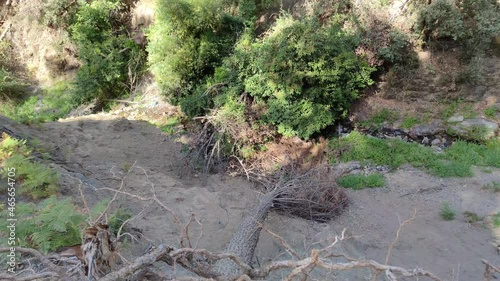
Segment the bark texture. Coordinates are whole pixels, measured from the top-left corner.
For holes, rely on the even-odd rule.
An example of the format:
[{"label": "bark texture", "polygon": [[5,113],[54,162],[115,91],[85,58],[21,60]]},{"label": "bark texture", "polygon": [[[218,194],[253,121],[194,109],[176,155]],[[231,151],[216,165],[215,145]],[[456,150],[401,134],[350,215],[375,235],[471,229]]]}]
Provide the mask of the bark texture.
[{"label": "bark texture", "polygon": [[[258,205],[254,207],[251,211],[241,222],[238,228],[232,237],[225,251],[227,253],[232,253],[236,255],[244,262],[249,265],[251,265],[253,260],[254,252],[258,242],[263,223],[266,218],[269,211],[273,205],[273,201],[276,195],[273,192],[263,197]],[[214,270],[219,274],[222,280],[231,280],[244,274],[244,270],[231,260],[229,259],[225,259],[217,262]]]}]

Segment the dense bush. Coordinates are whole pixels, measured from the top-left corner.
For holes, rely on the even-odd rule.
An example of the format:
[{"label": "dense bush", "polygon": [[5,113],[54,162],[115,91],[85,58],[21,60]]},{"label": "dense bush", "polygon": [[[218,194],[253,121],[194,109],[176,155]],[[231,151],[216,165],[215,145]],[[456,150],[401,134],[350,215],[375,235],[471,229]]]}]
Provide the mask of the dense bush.
[{"label": "dense bush", "polygon": [[78,48],[78,55],[83,64],[77,75],[75,83],[75,98],[77,103],[88,102],[96,97],[100,106],[107,99],[118,97],[130,90],[128,81],[131,70],[141,63],[144,54],[133,40],[127,37],[123,25],[118,30],[112,23],[117,20],[112,18],[121,7],[120,1],[96,0],[81,6],[77,13],[75,22],[71,27],[71,37],[75,42]]},{"label": "dense bush", "polygon": [[500,4],[495,0],[437,0],[422,10],[417,23],[417,30],[422,32],[429,38],[437,40],[439,39],[450,38],[464,45],[465,56],[467,59],[475,56],[487,49],[493,37],[500,34]]},{"label": "dense bush", "polygon": [[422,31],[429,37],[435,39],[452,38],[455,40],[462,40],[465,34],[464,29],[463,16],[458,8],[454,4],[452,0],[437,0],[422,10],[419,16],[417,29]]},{"label": "dense bush", "polygon": [[[212,76],[215,68],[224,58],[230,54],[239,32],[243,29],[243,19],[232,15],[224,10],[224,4],[229,5],[231,1],[222,2],[217,0],[204,1],[200,0],[160,0],[158,4],[157,16],[153,25],[150,29],[148,36],[150,43],[148,47],[150,68],[159,84],[175,105],[186,99],[184,109],[193,116],[202,112],[191,108],[202,108],[207,106],[207,101],[202,97],[204,90],[198,88],[206,78]],[[252,7],[246,12],[253,12]]]},{"label": "dense bush", "polygon": [[396,29],[391,31],[388,44],[384,47],[379,50],[379,55],[384,61],[390,65],[397,67],[404,70],[409,70],[414,69],[418,67],[419,63],[416,52],[414,50],[413,45],[409,36],[405,33]]},{"label": "dense bush", "polygon": [[[156,80],[174,104],[180,104],[184,112],[190,117],[206,113],[209,109],[224,107],[226,102],[239,103],[242,95],[253,97],[250,102],[262,109],[258,116],[262,122],[276,126],[282,135],[308,138],[346,114],[352,102],[358,98],[360,90],[371,84],[370,74],[374,69],[367,64],[364,58],[358,56],[353,52],[358,43],[358,37],[344,29],[344,22],[337,18],[330,23],[315,16],[297,19],[283,13],[273,27],[259,39],[255,39],[255,28],[251,20],[263,5],[272,4],[271,1],[217,1],[181,0],[171,1],[161,0],[156,20],[149,33],[149,63]],[[233,114],[243,118],[246,110],[239,110]],[[232,108],[245,109],[242,104]],[[406,45],[396,48],[404,49]],[[401,60],[398,56],[394,61]]]},{"label": "dense bush", "polygon": [[[267,107],[263,116],[263,121],[277,126],[278,132],[286,136],[297,136],[307,138],[329,125],[339,118],[345,116],[352,102],[358,98],[360,90],[372,83],[370,75],[374,68],[369,67],[366,61],[354,54],[357,38],[343,30],[341,21],[324,27],[316,17],[296,21],[290,16],[282,16],[268,35],[261,40],[251,41],[248,36],[242,38],[234,56],[228,59],[226,65],[231,67],[217,72],[227,74],[217,78],[223,80],[237,80],[243,87],[233,82],[234,87],[252,95],[257,103],[264,102]],[[234,94],[242,93],[233,89]]]},{"label": "dense bush", "polygon": [[69,1],[65,0],[48,0],[44,5],[42,11],[43,12],[42,19],[42,23],[48,26],[55,28],[66,28],[73,23],[76,13],[78,9],[79,5],[83,5],[86,2],[82,0]]}]

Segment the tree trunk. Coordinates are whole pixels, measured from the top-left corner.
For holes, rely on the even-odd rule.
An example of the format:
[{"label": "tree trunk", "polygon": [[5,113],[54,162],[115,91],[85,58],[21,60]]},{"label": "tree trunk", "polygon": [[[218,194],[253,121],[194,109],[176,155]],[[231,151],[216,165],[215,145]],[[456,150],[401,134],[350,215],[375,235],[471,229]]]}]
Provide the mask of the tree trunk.
[{"label": "tree trunk", "polygon": [[[273,204],[273,200],[275,197],[275,193],[270,193],[260,200],[259,205],[255,206],[251,211],[241,222],[238,228],[232,237],[225,251],[227,253],[232,253],[236,255],[244,262],[249,265],[252,263],[254,252],[258,242],[263,223],[266,217]],[[232,280],[244,273],[242,268],[229,259],[225,259],[217,262],[214,270],[221,276],[220,280]]]}]

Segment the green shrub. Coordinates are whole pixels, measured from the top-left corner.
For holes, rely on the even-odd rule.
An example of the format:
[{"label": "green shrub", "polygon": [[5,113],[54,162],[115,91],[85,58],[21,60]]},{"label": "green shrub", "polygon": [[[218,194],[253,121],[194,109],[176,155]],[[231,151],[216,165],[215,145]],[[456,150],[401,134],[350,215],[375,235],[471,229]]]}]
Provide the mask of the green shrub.
[{"label": "green shrub", "polygon": [[500,107],[492,106],[490,106],[484,110],[484,115],[489,118],[493,119],[496,118],[496,115],[499,111],[500,113]]},{"label": "green shrub", "polygon": [[485,62],[485,58],[481,55],[475,55],[464,65],[459,73],[458,72],[457,82],[470,84],[473,85],[479,85],[485,82],[485,70],[483,66]]},{"label": "green shrub", "polygon": [[452,0],[439,0],[431,2],[432,4],[423,9],[420,14],[417,23],[417,29],[434,39],[453,38],[451,39],[458,40],[463,39],[465,35],[464,26],[464,21],[463,16]]},{"label": "green shrub", "polygon": [[371,174],[366,176],[364,175],[349,175],[339,178],[337,181],[340,186],[347,188],[351,188],[357,190],[367,188],[381,187],[385,185],[385,179],[383,175],[379,174]]},{"label": "green shrub", "polygon": [[455,218],[456,214],[455,210],[451,207],[449,203],[446,202],[442,204],[440,211],[440,215],[442,219],[447,220],[452,220]]},{"label": "green shrub", "polygon": [[[155,21],[148,33],[149,44],[147,48],[149,55],[148,59],[151,71],[155,75],[155,79],[174,104],[178,104],[186,98],[189,99],[182,104],[183,109],[190,117],[203,113],[207,102],[203,95],[204,89],[199,89],[199,85],[204,85],[205,79],[213,74],[216,67],[221,63],[222,59],[230,54],[239,32],[243,30],[243,19],[233,16],[225,11],[223,3],[217,0],[204,1],[198,0],[160,0],[157,6],[158,8]],[[196,110],[191,109],[192,104]]]},{"label": "green shrub", "polygon": [[302,138],[307,138],[346,115],[351,103],[358,98],[360,90],[374,82],[369,77],[374,68],[369,67],[366,61],[355,55],[356,37],[344,30],[340,21],[336,21],[327,26],[323,26],[316,17],[297,20],[287,15],[281,15],[272,30],[261,40],[252,41],[245,37],[235,55],[237,62],[229,61],[234,68],[225,72],[231,74],[239,72],[240,81],[244,86],[245,91],[254,97],[257,102],[262,101],[268,105],[263,117],[264,121],[277,127],[278,132],[288,137],[297,135]]},{"label": "green shrub", "polygon": [[[18,203],[16,206],[16,217],[18,220],[16,226],[16,244],[25,247],[32,247],[38,249],[44,253],[55,250],[61,247],[75,245],[81,243],[81,238],[80,229],[85,223],[84,218],[69,198],[61,200],[55,196],[51,196],[37,205],[33,203]],[[8,222],[5,220],[1,221],[0,239],[6,241],[8,233],[6,232]],[[2,211],[2,217],[7,217],[8,210]],[[7,246],[7,243],[2,244]]]},{"label": "green shrub", "polygon": [[1,67],[0,70],[0,100],[19,99],[23,97],[27,92],[28,84],[26,83],[9,71]]},{"label": "green shrub", "polygon": [[379,51],[379,55],[384,61],[401,69],[408,70],[414,69],[418,67],[419,63],[417,55],[414,50],[413,45],[411,41],[409,36],[405,33],[399,30],[392,30],[390,33],[390,40],[388,46],[380,49]]},{"label": "green shrub", "polygon": [[[126,221],[132,217],[132,215],[129,211],[119,208],[112,214],[110,216],[108,220],[108,224],[109,226],[110,232],[116,236],[117,235],[120,228],[123,224]],[[123,229],[122,232],[123,234]]]},{"label": "green shrub", "polygon": [[495,0],[463,0],[457,1],[457,5],[463,16],[464,24],[465,39],[464,41],[466,58],[470,58],[483,53],[485,49],[489,48],[493,37],[500,35],[500,17],[498,16],[500,13],[500,3]]},{"label": "green shrub", "polygon": [[55,28],[66,28],[73,23],[75,15],[78,9],[79,5],[82,5],[86,2],[82,0],[69,1],[65,0],[48,0],[44,5],[42,11],[43,12],[42,19],[42,23],[48,26]]},{"label": "green shrub", "polygon": [[494,227],[496,228],[500,227],[500,212],[495,214],[492,217],[492,222]]},{"label": "green shrub", "polygon": [[479,55],[483,55],[484,50],[489,49],[493,36],[500,34],[500,19],[497,14],[500,14],[500,3],[495,0],[462,0],[458,1],[448,0],[439,0],[434,2],[421,11],[417,23],[417,31],[420,31],[428,37],[434,39],[438,39],[451,38],[464,46],[464,53],[466,60]]},{"label": "green shrub", "polygon": [[15,176],[14,178],[20,194],[25,194],[34,198],[44,198],[54,194],[59,190],[58,180],[58,176],[56,172],[44,165],[34,161],[30,155],[31,151],[27,147],[24,141],[20,141],[12,138],[5,134],[4,133],[3,139],[0,143],[0,167],[3,168],[0,174],[3,181],[8,177],[8,175],[6,167],[15,169]]},{"label": "green shrub", "polygon": [[117,20],[111,16],[119,14],[120,7],[120,1],[102,0],[97,0],[80,6],[76,15],[75,23],[70,26],[71,37],[78,47],[78,55],[83,64],[79,70],[75,81],[74,98],[76,103],[80,104],[97,98],[98,107],[102,107],[106,101],[124,94],[132,90],[129,81],[130,75],[138,74],[136,69],[139,65],[139,73],[141,63],[144,58],[144,53],[134,41],[126,36],[125,26],[116,27],[113,23]]},{"label": "green shrub", "polygon": [[48,88],[43,89],[42,97],[39,101],[39,96],[32,96],[23,100],[7,102],[0,104],[0,113],[12,119],[21,123],[29,124],[41,122],[54,121],[68,114],[75,105],[72,96],[68,93],[72,91],[71,82],[61,81]]}]

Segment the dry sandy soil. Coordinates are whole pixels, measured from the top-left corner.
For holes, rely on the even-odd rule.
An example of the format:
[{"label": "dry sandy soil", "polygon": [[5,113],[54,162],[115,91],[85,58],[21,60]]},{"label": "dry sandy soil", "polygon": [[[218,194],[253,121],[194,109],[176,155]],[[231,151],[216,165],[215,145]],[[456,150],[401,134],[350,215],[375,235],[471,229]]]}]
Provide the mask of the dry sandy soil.
[{"label": "dry sandy soil", "polygon": [[[435,178],[410,167],[405,168],[386,174],[387,187],[348,192],[352,203],[346,212],[334,221],[322,224],[271,213],[264,227],[280,235],[299,252],[307,255],[311,248],[325,245],[345,227],[350,238],[342,242],[336,250],[353,257],[373,259],[383,263],[389,246],[394,239],[399,223],[409,218],[416,209],[416,218],[404,227],[390,257],[390,264],[411,268],[420,267],[433,272],[445,280],[481,280],[484,268],[480,259],[486,259],[495,264],[500,264],[500,258],[493,230],[484,223],[467,224],[462,214],[466,210],[485,217],[500,211],[500,194],[482,189],[483,185],[495,181],[500,182],[500,170],[486,171],[477,168],[476,177],[461,179],[445,179]],[[30,128],[12,124],[0,117],[2,124],[16,132],[41,139],[54,155],[54,168],[62,169],[63,194],[79,196],[78,186],[80,179],[83,183],[82,188],[89,204],[111,197],[112,193],[98,189],[105,187],[118,188],[127,169],[132,165],[122,190],[138,195],[149,196],[153,187],[160,201],[176,212],[184,225],[193,212],[203,225],[203,235],[199,240],[199,247],[215,251],[222,250],[248,209],[257,202],[259,195],[247,180],[218,175],[201,177],[188,173],[181,152],[181,145],[147,122],[130,120],[112,114],[97,114],[84,117],[71,118]],[[146,203],[120,195],[117,199],[118,205],[140,215],[129,224],[142,231],[138,241],[124,246],[121,252],[126,256],[139,254],[151,243],[163,243],[176,245],[178,232],[171,215],[151,203]],[[256,254],[256,265],[275,259],[291,258],[276,239],[263,230]],[[317,270],[310,280],[368,280],[366,272],[335,273]],[[457,218],[452,221],[443,221],[439,215],[441,204],[446,201],[457,211]],[[199,238],[201,228],[196,224],[192,224],[191,235],[193,243]],[[281,280],[287,272],[277,272],[267,280]]]}]

